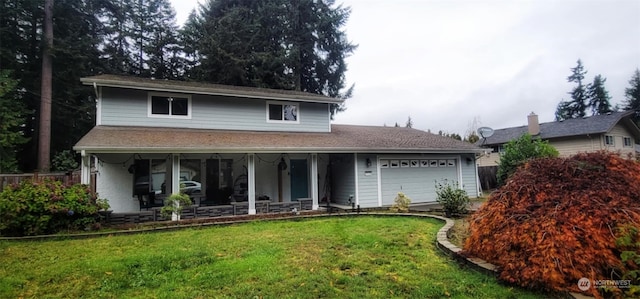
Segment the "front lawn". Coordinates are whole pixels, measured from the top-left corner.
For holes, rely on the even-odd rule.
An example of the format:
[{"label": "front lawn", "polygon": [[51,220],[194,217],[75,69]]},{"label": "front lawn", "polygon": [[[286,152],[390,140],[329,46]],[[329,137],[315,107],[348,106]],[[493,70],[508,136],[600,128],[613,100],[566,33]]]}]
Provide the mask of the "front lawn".
[{"label": "front lawn", "polygon": [[442,223],[436,220],[404,217],[374,217],[363,216],[287,221],[261,221],[244,224],[167,232],[59,241],[36,241],[32,242],[0,241],[0,298],[276,298],[444,298],[537,298],[545,296],[499,284],[496,279],[461,267],[435,249],[435,236]]}]

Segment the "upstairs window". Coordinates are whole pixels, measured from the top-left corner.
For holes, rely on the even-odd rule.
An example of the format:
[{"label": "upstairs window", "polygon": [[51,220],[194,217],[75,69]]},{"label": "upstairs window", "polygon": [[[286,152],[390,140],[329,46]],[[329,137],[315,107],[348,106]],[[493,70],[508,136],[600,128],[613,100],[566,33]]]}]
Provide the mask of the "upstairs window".
[{"label": "upstairs window", "polygon": [[614,140],[614,136],[610,135],[605,135],[605,145],[609,146],[613,146],[615,145]]},{"label": "upstairs window", "polygon": [[149,116],[152,117],[190,118],[191,114],[191,100],[190,96],[175,94],[149,94]]},{"label": "upstairs window", "polygon": [[291,103],[273,102],[269,102],[267,105],[267,118],[268,122],[278,122],[299,123],[299,113],[298,104]]},{"label": "upstairs window", "polygon": [[632,147],[633,144],[631,138],[629,137],[623,137],[624,148],[625,147]]}]

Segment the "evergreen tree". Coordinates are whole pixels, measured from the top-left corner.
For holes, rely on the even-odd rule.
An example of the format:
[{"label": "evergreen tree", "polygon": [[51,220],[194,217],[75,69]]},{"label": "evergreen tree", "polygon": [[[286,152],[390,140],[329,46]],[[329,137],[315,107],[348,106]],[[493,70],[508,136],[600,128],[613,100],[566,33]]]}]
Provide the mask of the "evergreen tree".
[{"label": "evergreen tree", "polygon": [[129,38],[132,25],[131,22],[131,1],[127,0],[112,0],[107,2],[105,8],[100,14],[103,20],[105,34],[100,47],[102,50],[100,56],[104,63],[105,73],[114,74],[129,74],[133,73],[133,62],[130,54],[131,50],[130,40]]},{"label": "evergreen tree", "polygon": [[605,114],[613,111],[612,107],[610,103],[610,97],[604,85],[606,78],[602,78],[602,77],[599,73],[594,79],[593,83],[588,86],[587,90],[588,102],[593,115]]},{"label": "evergreen tree", "polygon": [[570,93],[572,101],[561,101],[558,105],[556,111],[556,120],[562,120],[572,118],[581,118],[586,115],[587,101],[588,100],[587,93],[587,86],[583,85],[582,82],[586,73],[580,59],[578,59],[576,68],[571,68],[572,74],[567,77],[568,82],[573,82],[577,84]]},{"label": "evergreen tree", "polygon": [[143,77],[178,79],[183,78],[184,68],[184,59],[178,39],[178,29],[175,18],[175,12],[169,0],[107,0],[107,4],[101,15],[105,25],[105,37],[101,45],[102,52],[101,57],[105,60],[106,68],[105,73],[132,75]]},{"label": "evergreen tree", "polygon": [[[71,148],[93,125],[95,105],[91,97],[93,92],[90,87],[84,86],[79,81],[80,77],[94,74],[101,69],[98,54],[97,46],[103,34],[96,13],[101,9],[103,2],[91,1],[56,0],[53,7],[53,30],[55,34],[51,52],[53,69],[52,82],[53,88],[51,98],[52,107],[51,128],[52,135],[50,151],[52,153]],[[18,0],[0,2],[0,66],[4,69],[13,69],[11,79],[18,82],[16,89],[22,91],[14,95],[14,100],[28,111],[21,126],[23,137],[29,141],[16,148],[17,152],[18,168],[24,171],[33,171],[37,166],[38,123],[41,77],[43,4],[41,1]]]},{"label": "evergreen tree", "polygon": [[182,48],[178,43],[178,27],[176,23],[175,11],[168,0],[156,0],[155,5],[147,7],[156,8],[155,16],[152,20],[151,41],[144,47],[148,57],[147,63],[152,77],[166,79],[174,79],[181,78],[183,74],[182,59]]},{"label": "evergreen tree", "polygon": [[19,83],[10,77],[11,73],[7,70],[0,70],[0,173],[10,173],[18,171],[18,160],[17,149],[28,140],[24,136],[24,132],[21,130],[26,112],[20,100],[20,93],[17,87]]},{"label": "evergreen tree", "polygon": [[174,64],[178,58],[180,50],[177,43],[178,27],[175,20],[175,11],[168,0],[136,0],[124,7],[130,7],[131,26],[129,32],[129,37],[132,41],[131,48],[132,73],[138,76],[145,77],[163,78],[173,79],[180,76],[182,71],[175,69],[178,64]]},{"label": "evergreen tree", "polygon": [[80,82],[80,78],[98,73],[104,70],[98,46],[105,34],[104,29],[99,19],[99,12],[105,10],[104,3],[93,1],[56,0],[54,4],[54,35],[53,72],[52,125],[52,133],[51,152],[52,156],[69,149],[95,125],[95,105],[93,88],[84,85]]},{"label": "evergreen tree", "polygon": [[24,118],[23,129],[24,135],[29,141],[16,149],[19,169],[35,170],[37,166],[37,145],[38,125],[36,116],[39,110],[40,91],[40,74],[41,70],[40,57],[41,35],[43,8],[41,1],[18,0],[14,1],[0,1],[0,67],[5,70],[14,70],[7,76],[18,83],[16,89],[25,91],[14,95],[14,100],[19,103],[30,113]]},{"label": "evergreen tree", "polygon": [[[334,7],[334,1],[326,0],[319,1],[305,0],[209,0],[203,5],[198,13],[192,13],[182,31],[182,40],[187,44],[192,43],[196,46],[185,46],[185,52],[189,60],[186,76],[191,79],[223,84],[297,90],[340,98],[350,98],[352,88],[345,89],[344,74],[346,70],[345,58],[357,48],[346,40],[346,35],[342,29],[350,14],[350,10],[341,6]],[[344,108],[333,104],[331,108],[332,115]]]},{"label": "evergreen tree", "polygon": [[640,70],[637,68],[629,81],[629,86],[625,90],[625,96],[624,109],[627,110],[636,110],[636,111],[640,110]]},{"label": "evergreen tree", "polygon": [[184,56],[183,67],[185,79],[190,80],[190,79],[197,80],[203,78],[204,74],[198,71],[203,68],[199,66],[203,60],[201,56],[201,52],[198,45],[202,45],[206,43],[203,39],[205,30],[200,27],[204,24],[196,10],[192,10],[183,26],[179,31],[179,41],[183,48]]}]

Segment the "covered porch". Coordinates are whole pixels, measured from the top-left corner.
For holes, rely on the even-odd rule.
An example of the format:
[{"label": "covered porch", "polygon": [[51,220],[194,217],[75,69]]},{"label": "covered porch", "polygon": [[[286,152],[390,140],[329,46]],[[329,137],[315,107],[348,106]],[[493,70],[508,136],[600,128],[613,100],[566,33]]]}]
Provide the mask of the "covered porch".
[{"label": "covered porch", "polygon": [[406,193],[415,202],[435,202],[434,182],[443,179],[456,182],[470,194],[478,194],[475,155],[483,150],[471,144],[417,130],[404,128],[333,125],[330,133],[269,132],[98,126],[82,138],[74,148],[82,154],[82,182],[89,182],[91,168],[95,171],[97,196],[108,200],[114,213],[131,213],[149,211],[162,205],[163,198],[179,192],[188,193],[197,209],[192,212],[197,217],[209,213],[214,216],[240,213],[251,214],[297,208],[286,204],[299,204],[300,210],[309,207],[300,203],[310,201],[310,210],[318,210],[324,202],[365,208],[390,206],[398,192]]},{"label": "covered porch", "polygon": [[[329,158],[328,154],[304,153],[114,153],[91,153],[83,152],[82,175],[82,182],[89,182],[88,171],[93,167],[96,173],[96,187],[99,197],[108,199],[114,213],[129,213],[158,210],[164,203],[164,199],[171,194],[181,192],[189,195],[193,204],[182,217],[196,217],[250,214],[288,211],[293,209],[300,210],[317,210],[321,196],[326,196],[319,186],[325,186]],[[144,217],[158,218],[155,212]]]}]

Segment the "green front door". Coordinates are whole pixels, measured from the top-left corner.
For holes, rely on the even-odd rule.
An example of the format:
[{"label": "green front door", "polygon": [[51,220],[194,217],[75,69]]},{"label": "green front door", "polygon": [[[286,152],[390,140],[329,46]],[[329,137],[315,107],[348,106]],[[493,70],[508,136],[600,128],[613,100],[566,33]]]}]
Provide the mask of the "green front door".
[{"label": "green front door", "polygon": [[296,200],[300,198],[309,198],[308,185],[308,174],[307,159],[290,159],[291,191],[291,200]]}]

